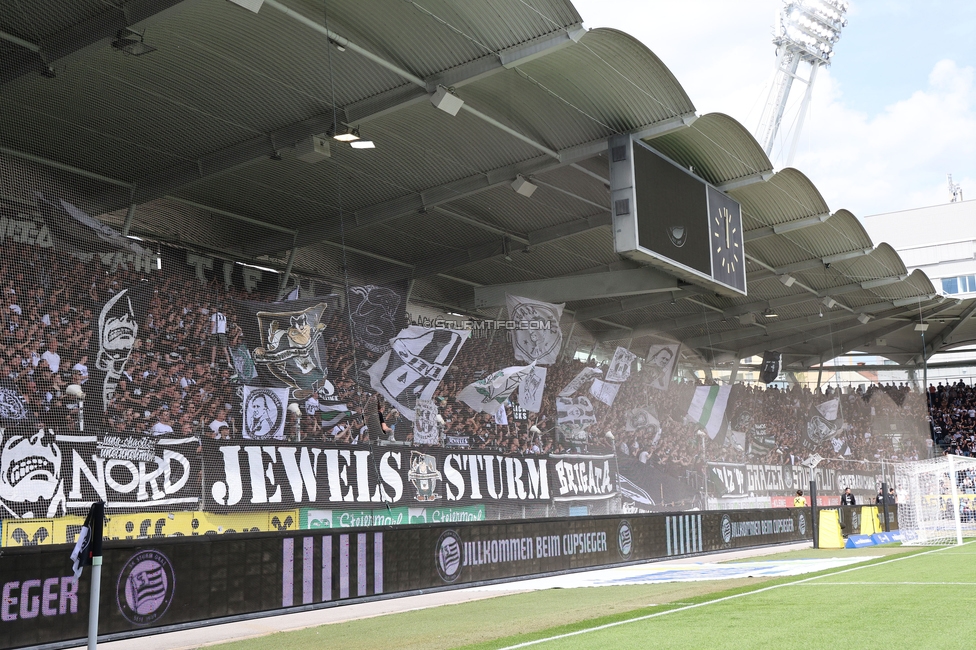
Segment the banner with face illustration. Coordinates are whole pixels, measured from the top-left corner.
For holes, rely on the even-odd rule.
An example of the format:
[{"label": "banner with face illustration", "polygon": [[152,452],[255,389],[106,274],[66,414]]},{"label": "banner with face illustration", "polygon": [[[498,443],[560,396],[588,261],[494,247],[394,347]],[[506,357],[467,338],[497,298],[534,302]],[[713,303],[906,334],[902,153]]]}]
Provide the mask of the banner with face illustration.
[{"label": "banner with face illustration", "polygon": [[650,346],[646,362],[642,368],[642,379],[653,388],[660,390],[668,390],[678,358],[678,349],[681,344],[675,343]]},{"label": "banner with face illustration", "polygon": [[113,293],[109,292],[97,313],[89,358],[89,380],[85,384],[85,415],[90,428],[101,431],[104,414],[112,407],[120,383],[126,376],[127,371],[132,377],[131,355],[141,332],[145,336],[145,320],[150,293],[149,283],[141,283],[127,287],[120,287]]},{"label": "banner with face illustration", "polygon": [[338,297],[333,295],[320,298],[298,300],[281,303],[242,302],[239,309],[243,317],[240,323],[257,376],[248,383],[252,386],[288,388],[290,401],[303,402],[314,396],[322,405],[339,404],[343,401],[336,393],[330,370],[327,347],[330,329],[329,324],[341,317],[338,306]]},{"label": "banner with face illustration", "polygon": [[242,404],[242,438],[249,440],[284,440],[286,414],[289,392],[289,388],[276,388],[244,386]]},{"label": "banner with face illustration", "polygon": [[150,438],[142,436],[58,433],[41,425],[6,426],[2,430],[3,445],[0,449],[0,512],[3,518],[42,518],[85,513],[93,500],[106,501],[106,512],[143,512],[157,510],[195,510],[199,507],[201,462],[197,449],[200,442],[195,438]]}]

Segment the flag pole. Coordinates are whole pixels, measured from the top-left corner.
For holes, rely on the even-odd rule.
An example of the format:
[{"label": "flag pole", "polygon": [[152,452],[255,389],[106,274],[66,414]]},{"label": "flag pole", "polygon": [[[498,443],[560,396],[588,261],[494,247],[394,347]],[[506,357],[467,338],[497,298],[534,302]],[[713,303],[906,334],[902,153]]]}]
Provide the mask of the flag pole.
[{"label": "flag pole", "polygon": [[102,555],[92,556],[91,590],[88,635],[88,650],[96,650],[97,644],[100,592],[100,588],[102,565]]},{"label": "flag pole", "polygon": [[102,547],[104,512],[104,502],[98,501],[92,504],[70,557],[73,562],[73,569],[76,580],[80,578],[85,565],[92,565],[90,597],[88,639],[88,649],[93,650],[97,649],[98,620],[100,597],[100,590],[102,563]]}]

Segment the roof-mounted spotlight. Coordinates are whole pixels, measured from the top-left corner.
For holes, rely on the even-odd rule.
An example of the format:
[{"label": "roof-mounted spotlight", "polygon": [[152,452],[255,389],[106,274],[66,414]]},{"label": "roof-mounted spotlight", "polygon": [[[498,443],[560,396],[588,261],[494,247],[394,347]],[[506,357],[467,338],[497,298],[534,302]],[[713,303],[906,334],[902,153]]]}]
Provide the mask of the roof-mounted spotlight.
[{"label": "roof-mounted spotlight", "polygon": [[779,313],[775,313],[777,312],[771,308],[767,308],[763,313],[763,316],[767,318],[777,318]]},{"label": "roof-mounted spotlight", "polygon": [[350,146],[355,149],[371,149],[375,148],[375,144],[373,141],[366,139],[358,139],[360,140],[351,141]]},{"label": "roof-mounted spotlight", "polygon": [[914,327],[914,331],[921,332],[925,332],[929,328],[929,324],[925,323],[917,323]]},{"label": "roof-mounted spotlight", "polygon": [[537,186],[529,181],[523,176],[520,173],[512,184],[512,188],[519,194],[528,198],[536,191]]},{"label": "roof-mounted spotlight", "polygon": [[340,124],[335,127],[329,134],[335,140],[343,142],[352,142],[360,140],[359,130],[355,128]]},{"label": "roof-mounted spotlight", "polygon": [[857,316],[857,320],[862,324],[866,325],[871,320],[871,316],[862,313]]},{"label": "roof-mounted spotlight", "polygon": [[779,280],[783,285],[787,287],[791,287],[795,282],[796,278],[787,274],[779,275]]},{"label": "roof-mounted spotlight", "polygon": [[455,95],[447,88],[443,86],[438,86],[435,92],[431,95],[430,100],[435,107],[453,116],[457,114],[465,102]]},{"label": "roof-mounted spotlight", "polygon": [[156,51],[155,47],[144,43],[144,31],[141,33],[131,28],[126,27],[118,31],[115,39],[112,43],[112,47],[130,55],[139,56]]},{"label": "roof-mounted spotlight", "polygon": [[837,303],[834,299],[829,296],[825,296],[822,301],[822,304],[829,309],[833,308]]}]

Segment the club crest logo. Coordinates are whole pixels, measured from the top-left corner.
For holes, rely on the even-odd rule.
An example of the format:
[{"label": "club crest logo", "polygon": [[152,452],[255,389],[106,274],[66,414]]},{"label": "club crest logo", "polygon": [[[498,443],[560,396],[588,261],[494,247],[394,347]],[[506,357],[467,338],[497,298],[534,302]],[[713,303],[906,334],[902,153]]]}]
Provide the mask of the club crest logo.
[{"label": "club crest logo", "polygon": [[410,469],[408,473],[408,478],[417,491],[416,500],[424,502],[437,500],[441,496],[435,493],[437,481],[443,478],[436,465],[436,457],[416,451],[411,451]]},{"label": "club crest logo", "polygon": [[253,355],[254,363],[263,365],[278,379],[292,388],[293,398],[304,400],[328,385],[325,351],[323,315],[328,307],[324,302],[300,311],[278,312],[260,312],[256,314],[261,335],[262,346],[255,349]]},{"label": "club crest logo", "polygon": [[798,529],[801,535],[806,535],[806,522],[805,515],[801,512],[798,516]]},{"label": "club crest logo", "polygon": [[27,418],[28,412],[26,401],[16,390],[0,386],[0,421],[4,420],[17,421],[23,420]]},{"label": "club crest logo", "polygon": [[618,535],[617,533],[618,549],[620,555],[623,560],[630,560],[633,549],[633,536],[631,527],[628,520],[621,520],[618,526]]},{"label": "club crest logo", "polygon": [[687,240],[687,229],[683,226],[678,226],[674,225],[667,228],[667,233],[670,240],[674,246],[679,248],[684,246]]},{"label": "club crest logo", "polygon": [[117,588],[117,604],[124,618],[134,625],[147,626],[159,619],[166,613],[175,593],[175,573],[169,559],[157,550],[144,550],[137,553],[131,557],[120,572]]},{"label": "club crest logo", "polygon": [[447,530],[442,533],[437,542],[435,550],[435,562],[439,575],[445,582],[452,583],[456,581],[460,575],[462,568],[462,543],[458,534],[453,530]]},{"label": "club crest logo", "polygon": [[559,325],[561,313],[561,307],[537,301],[526,300],[509,306],[510,319],[521,324],[535,324],[535,326],[522,326],[514,332],[513,337],[516,359],[523,361],[537,361],[541,363],[553,363],[561,347],[562,335]]},{"label": "club crest logo", "polygon": [[728,515],[723,515],[721,521],[721,531],[723,542],[727,545],[731,544],[733,536],[731,521]]}]

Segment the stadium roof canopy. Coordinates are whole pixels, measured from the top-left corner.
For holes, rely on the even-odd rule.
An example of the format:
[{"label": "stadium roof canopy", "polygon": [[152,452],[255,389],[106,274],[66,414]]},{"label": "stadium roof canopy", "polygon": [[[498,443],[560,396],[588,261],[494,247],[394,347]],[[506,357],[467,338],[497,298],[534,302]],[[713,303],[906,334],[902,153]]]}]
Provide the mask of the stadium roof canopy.
[{"label": "stadium roof canopy", "polygon": [[[648,48],[625,33],[607,29],[584,30],[577,10],[567,1],[252,0],[256,13],[227,0],[32,1],[13,4],[0,15],[0,155],[11,174],[2,183],[7,200],[31,201],[35,190],[60,192],[98,218],[130,234],[285,269],[333,280],[411,278],[411,301],[457,312],[497,317],[498,305],[475,301],[475,289],[496,286],[513,293],[551,299],[559,278],[574,277],[573,296],[566,304],[579,328],[600,342],[642,345],[660,335],[675,337],[713,363],[779,349],[787,365],[806,367],[854,349],[920,364],[921,339],[912,326],[921,318],[930,324],[928,353],[976,338],[976,329],[967,322],[975,307],[941,295],[922,272],[909,273],[894,249],[873,243],[852,213],[830,209],[812,182],[797,169],[775,170],[755,140],[735,119],[716,113],[699,116],[678,81]],[[606,288],[639,266],[614,252],[608,184],[607,138],[618,133],[635,133],[652,147],[734,197],[743,207],[748,265],[748,297],[727,298],[663,275],[623,295],[608,296]],[[329,158],[307,162],[313,138],[344,124],[356,127],[377,146],[365,151],[331,141]],[[455,116],[435,107],[431,98],[445,87],[464,103]],[[538,188],[529,198],[512,189],[519,176]]]}]

